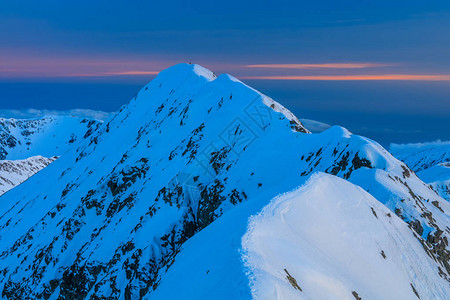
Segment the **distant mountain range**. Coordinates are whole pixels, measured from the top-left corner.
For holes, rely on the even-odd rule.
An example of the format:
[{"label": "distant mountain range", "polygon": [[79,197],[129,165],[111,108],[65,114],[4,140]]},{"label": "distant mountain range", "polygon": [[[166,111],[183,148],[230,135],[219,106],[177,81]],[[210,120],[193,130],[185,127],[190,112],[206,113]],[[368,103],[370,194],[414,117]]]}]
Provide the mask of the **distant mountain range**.
[{"label": "distant mountain range", "polygon": [[40,155],[46,157],[62,155],[74,142],[87,137],[100,126],[101,122],[96,120],[66,116],[49,116],[35,119],[12,119],[0,118],[0,160],[8,159],[11,160],[28,158],[32,156]]},{"label": "distant mountain range", "polygon": [[390,149],[401,161],[375,141],[353,134],[344,128],[311,122],[316,128],[310,131],[297,117],[278,103],[227,74],[218,75],[198,65],[180,64],[163,71],[116,114],[104,122],[66,117],[52,117],[29,121],[3,120],[0,136],[2,159],[23,159],[35,155],[50,157],[58,155],[58,159],[0,198],[0,293],[6,299],[387,299],[446,299],[450,293],[450,203],[419,177],[420,173],[444,162],[424,151],[426,162],[414,154],[403,156],[394,147]]},{"label": "distant mountain range", "polygon": [[391,150],[395,156],[413,168],[413,169],[421,179],[432,187],[440,196],[450,202],[450,142],[434,142],[432,143],[398,145],[391,145]]},{"label": "distant mountain range", "polygon": [[102,122],[97,120],[76,117],[52,115],[34,119],[22,119],[0,118],[0,195],[26,180],[30,177],[55,160],[59,156],[63,154],[75,143],[79,140],[86,138],[93,132],[98,129]]}]

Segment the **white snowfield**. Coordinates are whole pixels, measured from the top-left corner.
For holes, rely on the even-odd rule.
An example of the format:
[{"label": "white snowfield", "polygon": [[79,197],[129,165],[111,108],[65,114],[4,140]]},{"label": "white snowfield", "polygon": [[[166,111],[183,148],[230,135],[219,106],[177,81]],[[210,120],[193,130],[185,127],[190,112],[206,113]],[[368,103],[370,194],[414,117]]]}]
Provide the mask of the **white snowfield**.
[{"label": "white snowfield", "polygon": [[437,275],[436,265],[425,253],[421,245],[402,221],[368,193],[351,183],[330,175],[318,173],[314,175],[303,187],[275,198],[261,213],[251,219],[248,231],[243,238],[244,258],[250,272],[253,299],[354,299],[358,296],[364,299],[444,299],[450,295],[450,286]]},{"label": "white snowfield", "polygon": [[58,158],[55,157],[47,158],[40,156],[35,156],[27,159],[21,160],[0,160],[0,196],[14,187],[20,184],[47,166],[52,162]]},{"label": "white snowfield", "polygon": [[[320,300],[315,294],[320,285],[306,278],[300,267],[316,268],[317,279],[329,269],[329,279],[336,287],[322,293],[342,292],[343,298],[361,296],[383,295],[384,291],[375,292],[368,280],[392,272],[399,280],[398,294],[415,298],[414,289],[422,299],[444,299],[449,285],[450,203],[440,197],[403,164],[376,142],[353,134],[342,127],[334,126],[318,134],[311,134],[291,112],[273,100],[226,74],[218,76],[198,65],[180,64],[163,71],[114,116],[65,152],[59,159],[0,198],[0,295],[5,299],[141,299],[248,299],[259,294],[258,268],[269,270],[297,293],[291,282],[281,275],[286,269],[303,291],[297,295]],[[316,175],[299,193],[299,204],[291,197],[285,203],[295,202],[287,223],[279,223],[275,207],[269,206],[248,230],[249,217],[258,214],[276,197],[302,185],[306,179],[318,171],[334,175]],[[266,221],[272,224],[274,231],[262,230],[268,234],[263,239],[273,240],[278,230],[282,231],[280,239],[295,261],[288,265],[278,266],[276,256],[269,255],[270,247],[251,248]],[[326,255],[337,260],[355,242],[355,265],[330,261],[327,270],[320,259]],[[327,199],[318,199],[317,204],[331,206],[323,208],[324,216],[303,195],[317,196],[314,182],[329,182],[320,185]],[[375,271],[364,275],[368,278],[358,278],[365,263]],[[323,232],[312,238],[307,232],[315,232],[316,224],[313,215]],[[352,198],[344,203],[337,185]],[[298,232],[298,236],[287,230],[288,222]],[[356,184],[377,199],[378,203],[366,193],[351,184]],[[273,277],[262,277],[262,281],[272,284]],[[325,219],[336,220],[335,230]],[[242,262],[243,253],[247,253],[248,265]],[[261,297],[273,291],[261,289]],[[249,242],[241,247],[244,234]],[[294,220],[297,215],[309,221]],[[299,235],[309,239],[302,244]],[[326,237],[330,236],[330,244],[322,241]],[[334,243],[342,241],[340,250]],[[310,244],[312,251],[302,247]],[[267,262],[257,260],[266,256]],[[380,264],[376,269],[376,256]]]},{"label": "white snowfield", "polygon": [[[393,299],[448,299],[450,285],[438,275],[436,264],[426,253],[405,223],[369,194],[359,187],[337,177],[319,172],[314,174],[301,186],[276,197],[265,206],[261,203],[265,196],[255,198],[223,216],[204,230],[185,243],[175,262],[163,276],[158,289],[147,299],[349,299]],[[250,290],[247,285],[250,279]]]}]

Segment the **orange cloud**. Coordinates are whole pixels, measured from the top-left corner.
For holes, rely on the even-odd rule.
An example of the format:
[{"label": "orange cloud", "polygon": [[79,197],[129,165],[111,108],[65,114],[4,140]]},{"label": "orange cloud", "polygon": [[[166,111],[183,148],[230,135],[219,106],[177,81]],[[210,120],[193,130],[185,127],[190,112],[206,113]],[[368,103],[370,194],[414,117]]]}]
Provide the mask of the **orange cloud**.
[{"label": "orange cloud", "polygon": [[68,74],[60,75],[58,76],[69,77],[102,77],[113,76],[132,75],[136,76],[147,75],[156,75],[160,72],[156,71],[119,71],[115,72],[111,72],[97,73],[75,74]]},{"label": "orange cloud", "polygon": [[107,76],[110,75],[114,76],[115,75],[156,75],[160,72],[156,71],[123,71],[119,72],[111,72],[103,73]]},{"label": "orange cloud", "polygon": [[349,81],[390,80],[418,81],[450,81],[450,75],[420,75],[398,74],[387,74],[383,75],[338,75],[320,76],[322,75],[314,76],[253,76],[241,77],[241,79],[268,80],[313,80],[336,81]]},{"label": "orange cloud", "polygon": [[393,64],[366,63],[326,63],[324,64],[263,64],[247,65],[244,67],[253,68],[265,68],[286,69],[356,69],[369,68],[380,67],[393,66]]}]

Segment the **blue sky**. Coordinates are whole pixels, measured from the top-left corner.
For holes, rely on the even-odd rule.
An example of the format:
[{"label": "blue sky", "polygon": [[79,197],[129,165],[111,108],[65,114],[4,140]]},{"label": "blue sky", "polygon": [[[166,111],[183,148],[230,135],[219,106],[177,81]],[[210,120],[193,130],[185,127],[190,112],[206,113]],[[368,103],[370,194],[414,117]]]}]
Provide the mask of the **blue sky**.
[{"label": "blue sky", "polygon": [[285,105],[301,118],[307,118],[344,126],[355,132],[371,137],[383,143],[427,141],[440,138],[450,140],[450,37],[450,1],[354,1],[236,1],[217,2],[211,1],[131,1],[47,1],[14,1],[0,2],[0,109],[69,109],[80,108],[114,111],[127,102],[143,84],[152,79],[157,72],[176,63],[193,61],[220,73],[227,72],[241,79]]}]

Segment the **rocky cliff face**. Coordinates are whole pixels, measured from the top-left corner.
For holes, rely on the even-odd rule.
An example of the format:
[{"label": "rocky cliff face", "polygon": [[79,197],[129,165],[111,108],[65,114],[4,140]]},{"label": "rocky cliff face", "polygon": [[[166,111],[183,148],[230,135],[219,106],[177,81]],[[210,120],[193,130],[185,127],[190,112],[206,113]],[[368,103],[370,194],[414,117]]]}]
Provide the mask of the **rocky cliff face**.
[{"label": "rocky cliff face", "polygon": [[82,141],[45,169],[2,197],[0,203],[0,290],[4,298],[15,299],[29,296],[33,298],[92,299],[120,298],[133,299],[151,295],[159,286],[162,276],[176,260],[185,242],[223,215],[257,197],[264,202],[286,191],[285,185],[295,186],[314,172],[321,171],[341,177],[361,186],[408,223],[427,253],[435,262],[434,271],[443,280],[448,277],[449,204],[432,191],[405,165],[394,158],[378,144],[368,139],[353,135],[343,128],[333,127],[319,134],[311,134],[293,114],[276,102],[228,75],[215,76],[212,72],[196,65],[181,64],[161,72],[158,77],[143,88],[133,100],[97,130],[85,135]]}]

